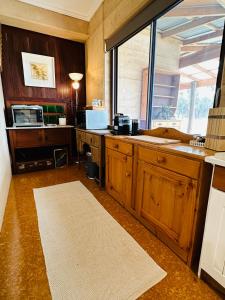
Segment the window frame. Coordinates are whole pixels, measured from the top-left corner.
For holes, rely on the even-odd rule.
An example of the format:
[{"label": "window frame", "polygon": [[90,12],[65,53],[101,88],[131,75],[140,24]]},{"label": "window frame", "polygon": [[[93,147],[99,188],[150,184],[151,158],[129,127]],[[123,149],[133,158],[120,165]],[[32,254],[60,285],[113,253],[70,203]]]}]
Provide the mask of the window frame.
[{"label": "window frame", "polygon": [[[147,106],[146,110],[147,112],[146,119],[147,129],[151,129],[152,119],[153,102],[154,86],[155,64],[156,42],[156,38],[157,34],[156,30],[157,26],[157,20],[165,14],[185,0],[178,0],[173,4],[166,9],[162,11],[153,18],[149,20],[150,21],[137,30],[127,36],[122,42],[118,44],[110,50],[111,62],[111,108],[111,118],[113,121],[115,113],[117,113],[118,104],[118,48],[127,41],[148,26],[151,26],[150,35],[149,60],[148,71],[148,79],[147,102]],[[213,108],[219,107],[220,103],[221,95],[221,86],[222,82],[224,65],[225,53],[225,24],[224,22],[223,34],[220,53],[219,65],[216,83],[215,93],[214,100]]]}]

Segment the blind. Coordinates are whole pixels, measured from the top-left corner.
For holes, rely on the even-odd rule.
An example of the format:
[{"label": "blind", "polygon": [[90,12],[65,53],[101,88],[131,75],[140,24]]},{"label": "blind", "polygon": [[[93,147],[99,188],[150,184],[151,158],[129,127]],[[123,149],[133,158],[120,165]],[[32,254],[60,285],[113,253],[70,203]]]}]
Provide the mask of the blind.
[{"label": "blind", "polygon": [[184,0],[153,0],[153,2],[149,3],[141,12],[134,17],[120,29],[108,39],[106,41],[106,51],[110,51],[113,48],[118,46],[124,42],[151,23],[154,20],[162,15],[169,10],[174,6],[183,1]]}]

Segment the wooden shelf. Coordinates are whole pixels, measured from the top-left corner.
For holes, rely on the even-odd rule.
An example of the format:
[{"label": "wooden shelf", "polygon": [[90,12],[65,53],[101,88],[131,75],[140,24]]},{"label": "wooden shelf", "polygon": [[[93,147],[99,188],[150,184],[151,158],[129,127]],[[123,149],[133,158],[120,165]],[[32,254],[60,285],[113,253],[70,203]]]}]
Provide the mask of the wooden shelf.
[{"label": "wooden shelf", "polygon": [[169,96],[165,95],[153,95],[153,97],[166,98],[172,99],[176,99],[176,97],[175,96],[171,96],[167,95]]},{"label": "wooden shelf", "polygon": [[177,88],[177,86],[172,85],[160,84],[156,83],[156,84],[153,85],[156,86],[169,88]]},{"label": "wooden shelf", "polygon": [[[162,104],[161,106],[159,105],[154,105],[151,107],[156,108],[162,108]],[[176,106],[172,106],[168,105],[168,107],[175,109],[178,108]]]}]

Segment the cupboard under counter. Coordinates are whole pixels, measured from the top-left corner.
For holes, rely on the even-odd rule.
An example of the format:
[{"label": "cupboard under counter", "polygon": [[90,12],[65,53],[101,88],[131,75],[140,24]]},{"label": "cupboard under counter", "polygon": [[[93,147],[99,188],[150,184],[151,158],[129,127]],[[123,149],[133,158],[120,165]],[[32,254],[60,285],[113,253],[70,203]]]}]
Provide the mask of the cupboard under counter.
[{"label": "cupboard under counter", "polygon": [[[129,211],[143,224],[190,266],[194,266],[198,261],[200,253],[206,209],[212,169],[210,165],[204,162],[204,157],[211,152],[203,149],[198,149],[187,144],[180,143],[176,145],[154,145],[150,143],[134,141],[124,137],[118,137],[106,136],[106,188],[107,192]],[[189,151],[175,150],[178,146],[182,148]]]}]

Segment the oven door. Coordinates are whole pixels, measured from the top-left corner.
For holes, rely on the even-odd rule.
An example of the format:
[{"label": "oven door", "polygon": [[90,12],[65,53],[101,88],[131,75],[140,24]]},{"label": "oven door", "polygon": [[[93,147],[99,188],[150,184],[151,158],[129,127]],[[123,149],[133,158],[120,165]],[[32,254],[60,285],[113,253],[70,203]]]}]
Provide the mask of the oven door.
[{"label": "oven door", "polygon": [[13,125],[17,127],[20,126],[43,126],[43,113],[42,109],[24,108],[17,109],[15,108],[12,110],[13,114]]}]

